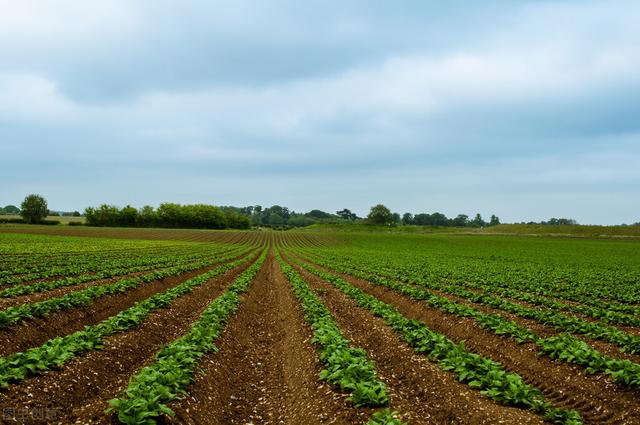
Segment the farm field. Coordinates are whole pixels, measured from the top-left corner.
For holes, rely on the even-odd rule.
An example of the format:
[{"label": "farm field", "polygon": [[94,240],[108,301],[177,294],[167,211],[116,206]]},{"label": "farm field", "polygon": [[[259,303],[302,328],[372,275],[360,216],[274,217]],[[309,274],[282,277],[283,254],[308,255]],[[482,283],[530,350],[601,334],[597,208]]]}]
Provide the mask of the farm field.
[{"label": "farm field", "polygon": [[520,424],[551,423],[640,424],[640,242],[631,240],[452,234],[403,234],[344,232],[211,231],[31,226],[0,226],[0,404],[2,423],[327,424]]}]

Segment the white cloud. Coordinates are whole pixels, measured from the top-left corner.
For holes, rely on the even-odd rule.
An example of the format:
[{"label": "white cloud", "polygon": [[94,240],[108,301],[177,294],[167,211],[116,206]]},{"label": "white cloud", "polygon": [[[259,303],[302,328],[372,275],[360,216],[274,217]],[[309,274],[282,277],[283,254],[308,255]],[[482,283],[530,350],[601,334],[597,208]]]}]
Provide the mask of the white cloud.
[{"label": "white cloud", "polygon": [[70,0],[0,0],[0,44],[8,44],[17,42],[26,43],[54,43],[67,42],[82,43],[89,39],[104,36],[108,34],[121,34],[130,30],[140,22],[131,2],[123,0],[111,0],[107,1],[93,0],[78,1]]}]

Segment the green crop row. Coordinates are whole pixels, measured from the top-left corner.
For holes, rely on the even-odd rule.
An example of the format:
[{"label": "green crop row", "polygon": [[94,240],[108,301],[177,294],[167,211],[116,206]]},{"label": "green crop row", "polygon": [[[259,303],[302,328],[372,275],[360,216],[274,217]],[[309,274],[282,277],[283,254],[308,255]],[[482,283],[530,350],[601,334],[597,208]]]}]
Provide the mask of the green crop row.
[{"label": "green crop row", "polygon": [[349,400],[356,406],[385,406],[388,402],[385,384],[376,377],[375,363],[368,358],[364,350],[350,347],[350,341],[344,337],[329,311],[301,277],[292,267],[285,263],[277,252],[276,257],[284,273],[287,277],[293,288],[294,293],[301,303],[306,321],[310,324],[314,332],[313,340],[319,347],[319,357],[326,367],[321,373],[320,378],[329,382],[350,393]]},{"label": "green crop row", "polygon": [[[520,317],[535,320],[544,325],[549,325],[560,331],[582,334],[595,339],[604,340],[619,346],[624,351],[631,353],[640,353],[640,337],[632,335],[617,328],[596,322],[592,322],[572,316],[568,316],[554,311],[530,308],[487,294],[473,292],[455,285],[438,284],[424,279],[417,275],[408,275],[397,271],[391,278],[397,281],[409,281],[418,285],[467,299],[474,303],[488,306],[515,314]],[[385,276],[384,272],[380,273],[379,268],[368,264],[366,272],[362,270],[362,266],[341,266],[339,261],[331,261],[326,264],[347,273],[365,273],[360,276],[369,280],[380,279],[380,275]]]},{"label": "green crop row", "polygon": [[131,278],[122,279],[112,284],[94,286],[57,297],[38,302],[19,305],[0,311],[0,328],[8,327],[30,318],[46,316],[52,312],[69,309],[80,306],[86,306],[98,298],[111,294],[122,293],[145,283],[209,266],[220,262],[227,261],[235,256],[227,256],[212,260],[204,260],[177,266]]},{"label": "green crop row", "polygon": [[157,417],[164,413],[170,415],[175,413],[166,405],[177,398],[179,393],[184,392],[189,384],[193,382],[193,376],[200,358],[208,352],[217,350],[214,342],[222,330],[229,316],[236,311],[241,300],[240,295],[246,291],[264,262],[268,251],[264,250],[258,260],[236,278],[226,291],[209,304],[201,316],[188,333],[163,348],[156,356],[156,361],[151,365],[144,368],[131,379],[127,388],[122,396],[110,401],[111,410],[116,412],[119,420],[126,424],[155,424]]},{"label": "green crop row", "polygon": [[[482,328],[491,330],[498,335],[514,338],[518,342],[533,342],[541,348],[540,354],[549,356],[554,359],[579,365],[586,368],[586,373],[602,373],[607,374],[623,385],[635,387],[640,386],[640,365],[629,360],[613,359],[605,356],[584,342],[570,335],[564,335],[543,339],[528,329],[510,320],[495,314],[484,313],[466,305],[436,295],[425,289],[375,276],[358,273],[357,277],[366,278],[370,283],[387,287],[410,297],[415,300],[422,300],[429,304],[430,306],[458,316],[471,318]],[[313,273],[314,269],[305,262],[296,262],[302,267]]]},{"label": "green crop row", "polygon": [[132,265],[138,265],[141,259],[153,259],[160,256],[165,257],[171,255],[181,256],[196,253],[205,253],[212,248],[207,248],[203,246],[180,246],[175,248],[165,247],[161,249],[150,249],[121,252],[110,252],[92,253],[84,255],[68,255],[61,259],[38,256],[31,256],[17,260],[20,267],[12,267],[4,261],[2,278],[0,278],[0,286],[23,283],[31,280],[74,275],[82,273],[97,272],[116,267],[126,267]]},{"label": "green crop row", "polygon": [[166,291],[156,294],[113,316],[93,326],[87,326],[82,330],[69,335],[54,338],[39,347],[32,348],[24,352],[17,353],[0,359],[0,388],[7,388],[11,382],[21,381],[27,377],[62,365],[80,353],[87,351],[102,348],[105,338],[120,332],[134,328],[143,322],[153,311],[167,306],[174,300],[190,292],[196,287],[248,261],[248,256],[239,260],[223,265],[184,282]]},{"label": "green crop row", "polygon": [[63,287],[74,286],[83,283],[109,278],[166,267],[170,267],[210,257],[213,253],[220,254],[233,251],[220,250],[220,251],[209,252],[184,256],[179,256],[173,255],[162,257],[142,258],[137,260],[137,265],[130,265],[124,268],[119,264],[107,263],[106,269],[93,274],[87,274],[59,279],[58,280],[37,282],[29,285],[16,285],[0,291],[0,297],[7,298],[44,292]]},{"label": "green crop row", "polygon": [[375,315],[380,317],[391,327],[402,336],[405,341],[418,352],[426,355],[431,359],[437,361],[442,368],[455,374],[460,382],[464,382],[472,388],[480,390],[482,394],[505,405],[524,408],[534,411],[553,423],[568,424],[582,424],[579,414],[572,410],[564,410],[553,407],[539,390],[525,383],[519,375],[505,371],[499,363],[466,350],[463,343],[455,344],[444,336],[431,330],[422,322],[408,319],[399,313],[397,309],[364,292],[336,276],[309,266],[308,270],[330,283],[355,301],[361,307],[368,309]]},{"label": "green crop row", "polygon": [[[450,279],[446,279],[442,282],[435,283],[430,279],[430,285],[447,283],[475,290],[479,289],[486,292],[513,299],[558,310],[567,311],[578,313],[601,320],[605,323],[618,323],[631,326],[640,326],[640,320],[637,316],[640,312],[640,308],[632,305],[611,303],[595,299],[591,296],[577,295],[569,297],[571,301],[575,301],[579,304],[569,304],[557,301],[553,298],[561,296],[557,290],[551,291],[537,287],[535,293],[524,291],[519,287],[515,289],[505,282],[487,282],[475,279],[450,281]],[[412,264],[400,266],[398,265],[382,267],[379,271],[388,276],[403,276],[403,281],[408,282],[408,276],[419,276],[423,279],[428,276],[421,265]]]}]

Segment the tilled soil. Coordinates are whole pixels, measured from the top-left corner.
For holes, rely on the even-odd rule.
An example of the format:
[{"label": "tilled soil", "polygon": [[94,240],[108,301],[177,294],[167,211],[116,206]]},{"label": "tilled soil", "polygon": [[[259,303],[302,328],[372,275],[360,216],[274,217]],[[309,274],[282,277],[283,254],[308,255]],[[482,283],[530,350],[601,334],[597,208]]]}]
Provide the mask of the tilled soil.
[{"label": "tilled soil", "polygon": [[304,321],[301,309],[277,263],[271,254],[234,317],[229,323],[216,343],[220,350],[216,353],[205,356],[202,362],[203,374],[197,376],[195,383],[188,388],[189,396],[169,406],[177,413],[175,419],[163,418],[167,423],[186,424],[348,424],[365,423],[371,413],[370,409],[352,409],[346,400],[347,396],[336,392],[330,386],[319,379],[319,373],[322,368],[310,339],[312,335],[311,330]]},{"label": "tilled soil", "polygon": [[0,356],[6,356],[39,346],[53,337],[67,335],[79,330],[88,325],[93,325],[130,307],[136,303],[158,293],[173,287],[189,279],[219,266],[225,263],[216,263],[216,264],[197,270],[143,284],[122,293],[109,295],[100,298],[86,306],[55,312],[44,318],[35,318],[0,330]]},{"label": "tilled soil", "polygon": [[167,308],[155,311],[138,328],[109,337],[103,350],[84,353],[69,362],[60,370],[51,371],[25,380],[0,393],[0,408],[29,409],[49,409],[55,413],[55,423],[63,424],[80,423],[85,424],[110,423],[116,420],[111,415],[104,413],[108,406],[108,401],[125,389],[130,379],[138,370],[154,361],[154,355],[165,345],[187,332],[208,304],[224,290],[233,279],[251,264],[247,263],[196,288],[190,293],[177,299]]},{"label": "tilled soil", "polygon": [[322,298],[324,303],[331,311],[344,335],[352,341],[355,346],[365,349],[370,357],[375,360],[378,375],[387,384],[391,407],[402,414],[402,419],[411,424],[494,424],[498,422],[506,424],[527,424],[544,423],[539,416],[523,410],[499,405],[463,384],[458,382],[453,374],[444,371],[424,356],[417,354],[381,319],[374,316],[368,311],[357,306],[355,302],[329,284],[296,266],[297,270]]},{"label": "tilled soil", "polygon": [[532,344],[517,344],[513,341],[478,327],[473,320],[452,315],[430,307],[424,302],[415,301],[392,290],[343,274],[331,271],[366,292],[395,307],[406,317],[424,322],[430,329],[443,334],[455,342],[464,341],[467,349],[499,362],[508,370],[518,373],[529,383],[539,388],[552,403],[559,407],[576,409],[587,423],[628,424],[640,424],[640,391],[623,387],[602,375],[586,375],[581,367],[557,362],[545,357],[538,356],[536,347]]}]

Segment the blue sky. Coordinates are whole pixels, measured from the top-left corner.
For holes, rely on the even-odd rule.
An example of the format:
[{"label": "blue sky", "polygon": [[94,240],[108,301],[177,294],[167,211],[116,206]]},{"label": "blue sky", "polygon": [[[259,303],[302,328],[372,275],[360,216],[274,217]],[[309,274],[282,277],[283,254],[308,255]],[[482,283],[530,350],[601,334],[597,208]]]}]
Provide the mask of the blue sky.
[{"label": "blue sky", "polygon": [[640,221],[640,5],[635,1],[499,1],[475,2],[383,1],[233,1],[0,1],[0,204],[19,203],[28,192],[43,193],[52,209],[79,209],[104,202],[120,205],[156,205],[163,201],[241,205],[278,203],[299,211],[351,209],[364,216],[371,205],[382,202],[394,211],[497,214],[503,221],[540,220],[563,215],[585,223],[611,224]]}]

